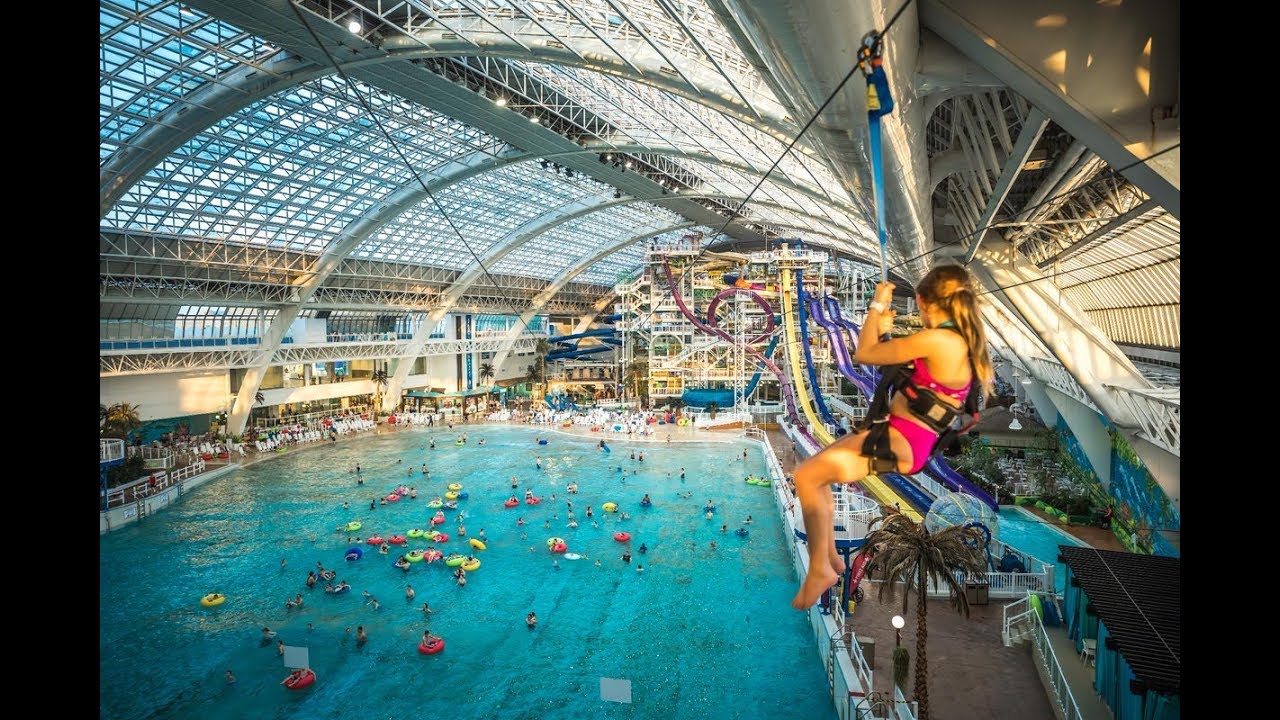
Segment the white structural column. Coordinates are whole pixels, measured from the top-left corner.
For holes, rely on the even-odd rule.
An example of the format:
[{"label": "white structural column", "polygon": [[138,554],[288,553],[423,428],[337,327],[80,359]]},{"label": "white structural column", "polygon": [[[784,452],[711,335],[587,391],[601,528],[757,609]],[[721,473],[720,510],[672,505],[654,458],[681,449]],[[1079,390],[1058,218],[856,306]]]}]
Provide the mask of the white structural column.
[{"label": "white structural column", "polygon": [[[634,243],[656,235],[694,226],[694,222],[687,222],[648,231],[628,237],[603,247],[596,253],[580,260],[571,267],[559,278],[532,300],[528,308],[521,313],[519,321],[508,332],[493,361],[495,367],[500,367],[509,355],[514,344],[526,325],[555,295],[562,288],[583,272],[613,253]],[[601,311],[606,304],[597,303],[597,312]],[[609,295],[601,300],[606,301],[614,296]]]}]

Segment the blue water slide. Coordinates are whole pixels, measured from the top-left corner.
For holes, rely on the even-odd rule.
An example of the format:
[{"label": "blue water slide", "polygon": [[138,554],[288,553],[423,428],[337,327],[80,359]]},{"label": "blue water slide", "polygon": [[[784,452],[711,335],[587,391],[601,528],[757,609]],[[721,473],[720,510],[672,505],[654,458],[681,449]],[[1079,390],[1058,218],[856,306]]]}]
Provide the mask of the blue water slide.
[{"label": "blue water slide", "polygon": [[899,474],[886,472],[887,473],[878,473],[878,477],[891,487],[896,493],[908,501],[921,515],[925,515],[932,504],[932,498],[911,480]]},{"label": "blue water slide", "polygon": [[[749,398],[761,379],[765,368],[764,364],[760,363],[755,373],[752,377],[744,391],[743,395],[744,401]],[[767,358],[771,357],[782,336],[782,332],[774,335],[765,351],[764,356]]]},{"label": "blue water slide", "polygon": [[598,328],[578,333],[566,335],[552,336],[547,339],[552,343],[558,343],[571,341],[589,337],[603,337],[616,335],[617,331],[612,328]]},{"label": "blue water slide", "polygon": [[836,427],[840,426],[832,416],[823,398],[812,358],[812,352],[809,344],[807,303],[806,296],[803,286],[803,273],[802,269],[796,269],[796,278],[797,301],[799,313],[799,323],[801,331],[803,351],[811,389],[820,415],[823,421]]},{"label": "blue water slide", "polygon": [[608,344],[604,344],[577,349],[566,349],[547,354],[546,360],[571,359],[580,357],[584,355],[606,352],[613,350],[615,346]]}]

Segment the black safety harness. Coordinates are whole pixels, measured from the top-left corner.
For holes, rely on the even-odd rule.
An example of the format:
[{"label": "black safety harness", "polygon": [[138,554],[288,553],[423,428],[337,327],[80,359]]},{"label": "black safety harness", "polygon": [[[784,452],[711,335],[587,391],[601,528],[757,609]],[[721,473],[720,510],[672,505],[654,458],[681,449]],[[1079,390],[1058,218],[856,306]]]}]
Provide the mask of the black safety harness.
[{"label": "black safety harness", "polygon": [[[897,472],[897,458],[891,447],[889,433],[890,401],[896,392],[907,398],[907,407],[913,417],[927,426],[938,436],[931,452],[931,456],[941,453],[952,455],[959,451],[959,437],[977,424],[982,404],[982,394],[977,381],[978,376],[971,357],[969,363],[974,383],[960,408],[941,399],[937,392],[912,381],[916,361],[890,366],[883,371],[865,417],[855,428],[855,432],[870,431],[863,443],[860,454],[870,458],[872,472]],[[959,329],[948,322],[938,326],[960,333]],[[962,415],[971,417],[957,428],[957,421]]]}]

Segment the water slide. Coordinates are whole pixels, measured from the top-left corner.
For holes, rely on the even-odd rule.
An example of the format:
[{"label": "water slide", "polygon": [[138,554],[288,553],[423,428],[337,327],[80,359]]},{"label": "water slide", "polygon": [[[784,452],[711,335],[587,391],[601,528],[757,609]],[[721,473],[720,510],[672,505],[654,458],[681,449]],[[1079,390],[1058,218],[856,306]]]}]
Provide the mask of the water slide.
[{"label": "water slide", "polygon": [[[616,337],[617,333],[615,328],[598,328],[575,334],[550,336],[548,342],[562,346],[547,354],[546,360],[574,359],[586,355],[610,351],[615,346],[621,345],[622,341]],[[584,338],[596,338],[603,344],[584,347],[579,347],[577,341]],[[619,315],[613,315],[598,319],[599,322],[611,322],[622,317]]]},{"label": "water slide", "polygon": [[[757,386],[762,377],[765,366],[761,362],[748,384],[744,390],[743,394],[744,402],[749,398]],[[771,358],[781,338],[781,334],[775,334],[764,352],[765,357]]]},{"label": "water slide", "polygon": [[934,499],[908,478],[897,473],[883,473],[878,476],[904,498],[918,511],[922,514],[927,513]]},{"label": "water slide", "polygon": [[[852,359],[856,353],[860,330],[860,326],[844,316],[836,298],[832,296],[824,296],[823,301],[826,311],[826,315],[838,326],[848,331],[847,344],[842,332],[841,344],[845,346],[847,355]],[[879,372],[875,366],[864,364],[860,365],[862,373],[873,380],[878,382]]]},{"label": "water slide", "polygon": [[[832,319],[840,318],[840,326],[849,329],[851,334],[856,338],[860,328],[850,321],[844,320],[835,298],[826,297],[826,307],[828,312],[824,315],[815,315],[818,322],[829,334],[833,347],[840,346],[832,351],[837,360],[836,364],[841,374],[865,394],[869,401],[874,394],[876,381],[854,367],[845,344],[844,334]],[[929,476],[951,490],[971,495],[998,511],[998,501],[989,493],[963,476],[952,468],[939,456],[933,455],[928,461],[923,469]]]},{"label": "water slide", "polygon": [[[785,271],[779,273],[781,277],[781,301],[783,308],[783,328],[786,335],[786,355],[794,377],[801,378],[801,371],[799,365],[799,353],[796,347],[798,340],[792,301],[791,274]],[[922,516],[908,502],[904,500],[874,474],[869,474],[861,482],[862,487],[882,505],[900,508],[903,514],[915,522],[922,522]],[[820,447],[825,447],[835,440],[818,419],[804,394],[803,380],[797,379],[796,390],[799,396],[798,401],[813,429],[814,434],[821,442]]]},{"label": "water slide", "polygon": [[[785,373],[771,360],[752,347],[744,347],[746,353],[769,369],[777,378],[781,388],[790,421],[796,426],[803,439],[816,448],[824,447],[808,431],[800,421],[797,411],[793,388]],[[680,311],[696,328],[707,334],[713,335],[731,343],[736,342],[727,332],[704,322],[689,309],[680,293],[679,288],[668,261],[664,258],[663,265],[669,292]],[[760,298],[761,303],[768,307],[767,302]],[[767,311],[772,315],[772,308]]]},{"label": "water slide", "polygon": [[802,347],[811,388],[817,409],[822,419],[834,427],[839,426],[823,399],[809,341],[808,320],[806,308],[807,302],[806,296],[803,286],[803,273],[802,269],[796,269],[796,284],[797,306],[799,314],[799,325],[801,333]]}]

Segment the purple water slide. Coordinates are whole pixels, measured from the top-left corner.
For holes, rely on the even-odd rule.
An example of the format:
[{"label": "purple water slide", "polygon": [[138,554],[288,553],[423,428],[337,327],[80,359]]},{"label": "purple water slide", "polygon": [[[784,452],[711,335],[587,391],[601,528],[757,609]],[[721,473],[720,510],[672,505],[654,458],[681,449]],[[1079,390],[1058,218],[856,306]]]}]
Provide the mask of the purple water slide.
[{"label": "purple water slide", "polygon": [[[829,317],[835,324],[849,331],[849,337],[846,347],[847,354],[852,358],[856,352],[861,327],[844,316],[836,298],[831,296],[825,296],[823,300]],[[873,380],[878,380],[878,372],[872,366],[861,364],[862,373]]]},{"label": "purple water slide", "polygon": [[[832,316],[840,318],[843,322],[834,321],[832,317],[815,312],[814,315],[819,325],[827,331],[831,339],[839,371],[866,395],[869,401],[874,394],[876,382],[868,376],[854,368],[845,345],[844,334],[837,327],[837,323],[851,330],[855,338],[858,331],[857,326],[840,315],[838,304],[834,298],[826,297],[826,306]],[[951,490],[971,495],[998,511],[998,501],[979,486],[973,483],[948,465],[941,457],[935,455],[930,457],[923,470],[929,476]],[[840,362],[843,355],[844,363]]]},{"label": "purple water slide", "polygon": [[747,341],[750,345],[759,344],[767,341],[776,328],[773,311],[770,305],[758,294],[748,289],[735,287],[731,287],[718,293],[710,302],[707,307],[707,320],[708,324],[719,327],[716,318],[716,310],[721,302],[729,296],[737,293],[744,292],[765,311],[766,327],[762,333]]},{"label": "purple water slide", "polygon": [[[777,378],[782,389],[789,419],[801,435],[819,450],[823,446],[809,433],[804,424],[800,421],[793,390],[784,372],[771,360],[757,350],[749,346],[744,348],[747,354],[767,367]],[[732,344],[736,341],[726,332],[701,320],[686,305],[679,291],[678,286],[668,262],[664,259],[663,265],[669,290],[675,303],[685,317],[697,328],[701,331],[721,338]],[[755,301],[763,305],[771,317],[772,309],[764,299],[748,289],[734,289],[739,292],[746,292],[754,297]]]},{"label": "purple water slide", "polygon": [[823,305],[817,298],[810,298],[811,314],[820,327],[828,333],[831,343],[836,366],[841,374],[863,392],[869,401],[874,394],[874,382],[869,378],[856,370],[849,353],[841,328],[824,312]]}]

